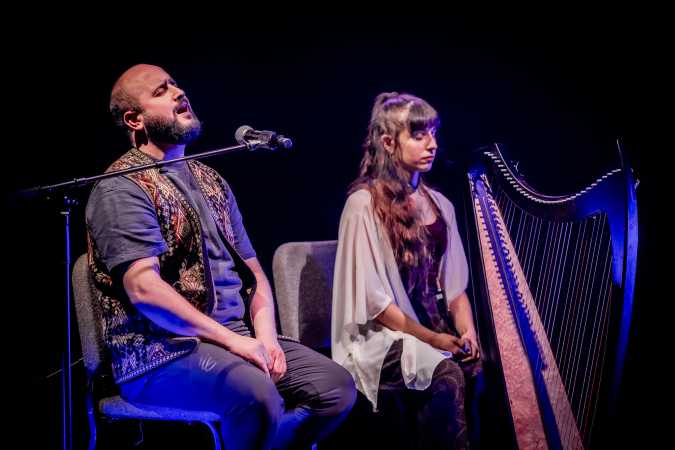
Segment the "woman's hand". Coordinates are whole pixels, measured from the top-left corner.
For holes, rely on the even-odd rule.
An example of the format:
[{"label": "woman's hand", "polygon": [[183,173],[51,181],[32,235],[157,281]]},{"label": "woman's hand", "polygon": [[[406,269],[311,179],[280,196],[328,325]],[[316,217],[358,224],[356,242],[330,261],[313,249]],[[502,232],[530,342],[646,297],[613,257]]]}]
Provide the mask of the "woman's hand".
[{"label": "woman's hand", "polygon": [[451,352],[454,355],[463,355],[463,349],[462,351],[463,344],[462,339],[449,334],[443,333],[436,333],[432,338],[429,344],[438,349]]},{"label": "woman's hand", "polygon": [[463,349],[464,354],[468,356],[461,360],[463,362],[474,360],[479,358],[480,354],[479,349],[478,342],[475,330],[471,330],[462,334],[461,338]]}]

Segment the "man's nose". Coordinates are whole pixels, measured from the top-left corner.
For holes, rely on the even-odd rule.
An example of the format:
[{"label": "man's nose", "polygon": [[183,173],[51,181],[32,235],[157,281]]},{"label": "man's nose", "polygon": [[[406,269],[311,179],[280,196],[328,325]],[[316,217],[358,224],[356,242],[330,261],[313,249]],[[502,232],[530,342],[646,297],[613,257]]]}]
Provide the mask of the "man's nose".
[{"label": "man's nose", "polygon": [[180,88],[176,86],[171,86],[171,87],[174,91],[174,100],[175,98],[178,102],[179,101],[185,98],[186,96],[184,91]]}]

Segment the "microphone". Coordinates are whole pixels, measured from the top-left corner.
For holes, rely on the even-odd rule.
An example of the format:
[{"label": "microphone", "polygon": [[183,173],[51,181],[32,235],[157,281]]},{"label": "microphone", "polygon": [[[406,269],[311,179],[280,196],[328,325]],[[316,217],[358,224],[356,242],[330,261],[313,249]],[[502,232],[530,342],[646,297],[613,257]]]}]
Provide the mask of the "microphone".
[{"label": "microphone", "polygon": [[238,143],[243,145],[247,144],[255,148],[259,147],[274,150],[280,147],[287,149],[291,148],[293,144],[291,139],[272,131],[262,130],[263,131],[255,130],[247,125],[242,125],[235,131],[235,138]]}]

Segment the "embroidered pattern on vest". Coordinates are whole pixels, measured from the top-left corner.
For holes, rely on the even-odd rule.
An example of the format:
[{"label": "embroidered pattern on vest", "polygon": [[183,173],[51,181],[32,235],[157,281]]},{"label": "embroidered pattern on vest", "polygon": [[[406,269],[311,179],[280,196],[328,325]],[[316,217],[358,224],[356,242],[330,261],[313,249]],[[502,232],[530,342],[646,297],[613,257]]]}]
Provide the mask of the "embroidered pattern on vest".
[{"label": "embroidered pattern on vest", "polygon": [[[104,337],[110,353],[114,379],[119,383],[126,381],[190,352],[198,342],[197,338],[179,337],[158,326],[137,311],[128,299],[113,286],[113,280],[99,254],[89,231],[88,242],[89,263],[102,307]],[[162,235],[168,246],[168,251],[159,256],[161,277],[170,284],[197,309],[207,314],[208,298],[215,294],[206,286],[201,224],[197,213],[171,181],[156,169],[149,169],[124,176],[139,186],[149,197],[155,208]],[[232,227],[229,218],[229,187],[215,171],[200,163],[190,165],[209,204],[216,213],[214,217],[217,225],[230,242],[234,241]],[[150,157],[136,149],[132,149],[111,165],[107,171],[112,171],[154,162]]]},{"label": "embroidered pattern on vest", "polygon": [[204,193],[209,207],[213,213],[216,224],[221,228],[221,233],[234,248],[235,246],[234,232],[230,220],[229,221],[231,206],[229,200],[229,187],[222,177],[214,170],[200,162],[194,160],[187,162],[199,186]]}]

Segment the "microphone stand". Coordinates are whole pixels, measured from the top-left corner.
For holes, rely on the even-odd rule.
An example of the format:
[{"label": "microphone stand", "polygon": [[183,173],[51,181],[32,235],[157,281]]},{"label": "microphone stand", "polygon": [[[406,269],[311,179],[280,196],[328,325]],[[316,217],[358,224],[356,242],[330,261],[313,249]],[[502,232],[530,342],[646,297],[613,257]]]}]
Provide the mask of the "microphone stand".
[{"label": "microphone stand", "polygon": [[78,178],[68,181],[46,186],[40,186],[19,191],[15,195],[22,198],[38,197],[42,196],[48,199],[54,192],[63,191],[60,212],[64,219],[65,253],[65,288],[66,292],[64,313],[65,319],[64,349],[62,359],[61,393],[62,401],[62,449],[67,450],[72,450],[72,381],[71,362],[72,358],[71,347],[71,257],[70,218],[73,206],[78,204],[77,200],[69,195],[69,191],[104,179],[111,178],[144,170],[157,168],[178,162],[205,158],[222,154],[228,152],[235,152],[243,150],[248,150],[252,151],[258,148],[269,148],[269,144],[248,142],[243,144],[200,153],[169,160],[165,160],[84,178]]}]

